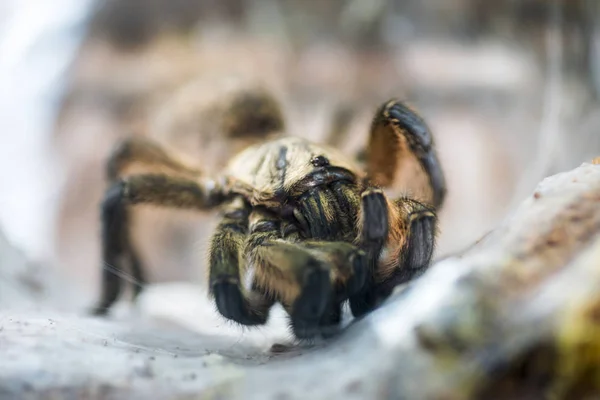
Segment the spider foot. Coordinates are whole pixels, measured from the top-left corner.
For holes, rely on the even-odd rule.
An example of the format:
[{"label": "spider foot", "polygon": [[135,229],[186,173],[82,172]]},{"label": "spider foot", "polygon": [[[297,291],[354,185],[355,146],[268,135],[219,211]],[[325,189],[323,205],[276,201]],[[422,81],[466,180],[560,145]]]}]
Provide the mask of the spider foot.
[{"label": "spider foot", "polygon": [[364,315],[368,313],[377,307],[378,303],[378,297],[375,292],[372,288],[369,287],[364,289],[360,292],[350,297],[349,302],[350,307],[353,317],[359,318]]},{"label": "spider foot", "polygon": [[328,306],[320,321],[320,333],[323,338],[330,338],[336,335],[340,330],[340,325],[342,313],[341,304],[336,302],[331,302]]},{"label": "spider foot", "polygon": [[228,282],[218,282],[213,285],[212,290],[218,311],[226,318],[236,322],[240,324],[249,326],[266,324],[267,319],[267,315],[257,312],[250,307],[244,297],[239,287],[236,283]]},{"label": "spider foot", "polygon": [[323,322],[331,321],[329,307],[332,296],[332,289],[329,276],[329,271],[322,269],[314,268],[308,272],[300,295],[295,301],[290,314],[291,318],[292,328],[297,338],[302,339],[311,339],[321,334]]},{"label": "spider foot", "polygon": [[109,311],[109,308],[100,306],[95,306],[86,310],[84,314],[92,316],[102,317],[107,315]]},{"label": "spider foot", "polygon": [[401,254],[401,264],[399,272],[403,272],[406,276],[399,284],[415,278],[420,275],[426,270],[430,263],[433,255],[434,250],[436,227],[436,218],[434,214],[429,212],[424,212],[411,215],[410,231],[408,239],[404,249]]},{"label": "spider foot", "polygon": [[352,295],[359,292],[364,286],[367,280],[368,268],[368,261],[366,255],[363,251],[357,251],[351,259],[351,275],[346,284],[346,289],[347,295]]},{"label": "spider foot", "polygon": [[386,104],[383,113],[384,117],[392,124],[401,129],[409,145],[413,151],[417,151],[423,153],[427,152],[431,148],[433,141],[432,135],[426,125],[423,119],[406,105],[398,101],[393,100]]}]

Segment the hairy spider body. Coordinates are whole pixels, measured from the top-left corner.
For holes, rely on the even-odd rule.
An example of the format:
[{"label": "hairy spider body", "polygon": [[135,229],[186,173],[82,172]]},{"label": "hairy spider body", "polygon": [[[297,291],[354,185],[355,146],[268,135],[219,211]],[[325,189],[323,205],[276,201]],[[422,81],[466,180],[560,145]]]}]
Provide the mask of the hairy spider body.
[{"label": "hairy spider body", "polygon": [[[402,103],[390,100],[378,110],[372,124],[365,171],[358,161],[334,148],[298,137],[284,136],[266,129],[262,138],[253,131],[255,142],[232,158],[221,175],[213,178],[202,175],[200,168],[184,163],[157,144],[145,139],[128,139],[113,155],[109,163],[109,178],[112,182],[102,206],[104,262],[119,269],[129,266],[137,280],[143,280],[142,265],[132,246],[128,231],[128,209],[137,204],[152,204],[170,207],[204,210],[220,207],[222,218],[211,240],[209,252],[209,286],[218,310],[224,317],[245,325],[265,324],[271,305],[278,301],[289,313],[294,334],[301,339],[334,332],[340,323],[342,303],[349,301],[353,315],[360,316],[371,310],[389,295],[394,287],[421,274],[429,264],[433,253],[436,228],[436,210],[443,202],[445,191],[444,177],[436,156],[431,135],[422,119]],[[381,189],[396,184],[400,161],[411,158],[424,171],[431,198],[418,200],[406,197],[390,200]],[[109,272],[104,272],[102,300],[94,310],[96,314],[104,314],[117,298],[121,289],[119,278]],[[125,175],[124,172],[131,163],[141,163],[160,173]],[[253,97],[253,108],[259,110],[260,97]],[[268,123],[268,114],[262,126],[282,126]]]},{"label": "hairy spider body", "polygon": [[267,206],[278,207],[289,197],[297,197],[311,188],[322,184],[331,183],[336,180],[356,180],[356,175],[360,169],[357,163],[337,150],[326,146],[314,143],[299,137],[282,137],[265,143],[252,146],[244,150],[233,158],[226,169],[225,174],[231,178],[236,190],[247,197],[254,206],[259,204]]}]

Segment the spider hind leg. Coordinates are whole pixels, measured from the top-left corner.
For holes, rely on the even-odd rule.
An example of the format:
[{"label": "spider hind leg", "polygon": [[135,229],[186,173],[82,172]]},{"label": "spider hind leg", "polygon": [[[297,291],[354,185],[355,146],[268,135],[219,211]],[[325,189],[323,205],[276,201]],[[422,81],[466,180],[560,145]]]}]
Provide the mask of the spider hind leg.
[{"label": "spider hind leg", "polygon": [[[195,208],[210,207],[210,202],[217,200],[212,191],[205,185],[200,184],[197,180],[201,171],[194,166],[182,160],[158,143],[145,138],[132,137],[124,140],[115,147],[106,163],[106,176],[109,185],[101,205],[101,223],[102,259],[101,294],[97,303],[89,312],[94,315],[106,315],[123,290],[123,278],[128,270],[132,275],[128,278],[133,284],[133,300],[137,298],[146,283],[143,264],[132,242],[130,228],[132,213],[131,206],[137,203],[147,203],[178,208]],[[132,165],[152,174],[138,175],[130,175]]]},{"label": "spider hind leg", "polygon": [[122,281],[127,270],[131,271],[133,283],[137,286],[134,290],[134,296],[140,293],[145,281],[142,264],[131,242],[130,227],[131,209],[137,205],[146,204],[181,209],[201,210],[211,208],[222,202],[222,193],[210,181],[196,180],[159,174],[145,174],[143,175],[133,175],[113,183],[108,189],[101,207],[102,241],[102,255],[103,259],[101,297],[97,304],[90,312],[95,315],[106,315],[111,307],[117,300],[123,288]]},{"label": "spider hind leg", "polygon": [[129,264],[134,280],[134,298],[138,296],[145,282],[140,260],[135,252],[131,251],[131,247],[129,235],[129,213],[125,204],[122,200],[124,188],[124,182],[111,186],[107,191],[102,206],[102,241],[103,245],[102,252],[103,259],[101,297],[95,307],[91,310],[91,314],[101,316],[107,314],[111,306],[118,298],[123,288],[122,281],[125,264]]}]

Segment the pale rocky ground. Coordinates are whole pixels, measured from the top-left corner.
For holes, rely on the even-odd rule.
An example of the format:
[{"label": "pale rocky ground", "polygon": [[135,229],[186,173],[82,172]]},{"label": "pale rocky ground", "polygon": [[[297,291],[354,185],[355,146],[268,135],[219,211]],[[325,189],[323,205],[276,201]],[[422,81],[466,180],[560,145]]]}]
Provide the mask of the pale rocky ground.
[{"label": "pale rocky ground", "polygon": [[[555,398],[593,398],[600,393],[600,354],[598,350],[598,299],[600,243],[600,165],[584,164],[580,168],[548,178],[491,234],[464,253],[436,263],[427,274],[360,321],[353,322],[339,336],[327,342],[270,346],[281,339],[270,334],[224,334],[204,311],[194,309],[197,323],[183,316],[189,330],[167,324],[182,316],[179,311],[162,314],[162,324],[130,316],[115,320],[91,319],[78,315],[47,310],[48,304],[39,311],[1,311],[0,321],[0,396],[7,398],[180,399],[288,399],[409,398],[414,399],[535,398],[552,393]],[[10,262],[12,268],[27,269],[27,262],[5,242],[0,260]],[[19,289],[19,296],[40,305],[38,290]],[[175,308],[188,307],[194,302],[183,296]],[[5,279],[3,284],[21,285],[19,280]],[[157,291],[157,303],[170,300]],[[44,289],[61,283],[44,281]]]}]

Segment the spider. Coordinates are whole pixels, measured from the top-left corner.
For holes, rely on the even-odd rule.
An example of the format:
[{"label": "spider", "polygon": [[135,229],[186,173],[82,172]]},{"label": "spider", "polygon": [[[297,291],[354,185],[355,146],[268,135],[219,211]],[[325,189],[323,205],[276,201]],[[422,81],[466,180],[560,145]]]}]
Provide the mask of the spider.
[{"label": "spider", "polygon": [[[226,119],[227,135],[248,140],[248,145],[232,158],[219,176],[206,176],[200,167],[190,164],[158,142],[139,137],[125,139],[113,152],[107,164],[109,184],[101,208],[103,262],[119,270],[129,269],[137,281],[144,282],[143,266],[129,236],[129,217],[133,207],[142,204],[203,211],[218,209],[222,217],[211,239],[208,254],[208,285],[216,308],[225,318],[247,326],[266,324],[271,306],[279,302],[289,315],[292,329],[297,338],[306,339],[330,335],[339,330],[342,306],[347,301],[354,317],[361,317],[381,304],[397,286],[421,275],[431,262],[437,228],[436,211],[442,206],[446,192],[444,176],[429,129],[423,119],[402,101],[390,100],[378,108],[372,121],[363,163],[331,146],[284,134],[284,124],[276,102],[265,93],[242,93],[233,101]],[[384,190],[408,184],[415,176],[405,174],[406,164],[412,160],[420,169],[428,195],[423,199],[406,196],[391,199]],[[122,291],[122,281],[111,270],[103,269],[101,297],[92,312],[97,315],[105,315]],[[134,163],[147,168],[149,173],[126,174]],[[134,297],[142,290],[136,287]]]}]

